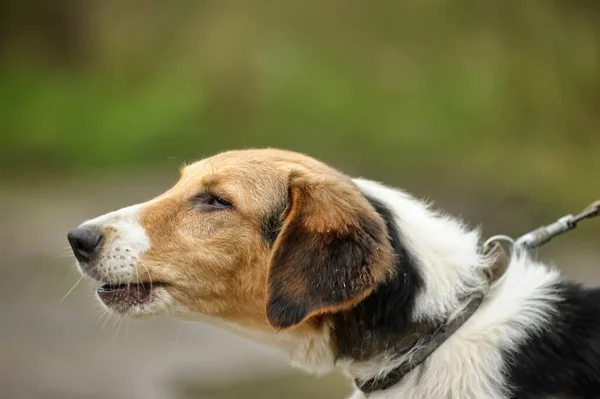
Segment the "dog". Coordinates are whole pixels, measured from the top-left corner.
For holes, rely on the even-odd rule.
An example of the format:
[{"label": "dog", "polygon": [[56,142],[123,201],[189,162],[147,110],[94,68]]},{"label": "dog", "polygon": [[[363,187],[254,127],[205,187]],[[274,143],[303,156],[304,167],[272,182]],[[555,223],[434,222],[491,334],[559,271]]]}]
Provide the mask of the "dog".
[{"label": "dog", "polygon": [[353,179],[307,155],[275,149],[256,149],[220,153],[184,167],[177,183],[163,194],[147,202],[125,208],[85,222],[67,234],[81,273],[101,284],[96,294],[103,306],[120,315],[143,317],[161,314],[211,323],[282,351],[293,365],[315,373],[326,373],[339,366],[354,381],[355,391],[351,399],[417,398],[421,399],[600,398],[600,290],[588,290],[564,278],[558,271],[539,262],[524,253],[512,253],[507,260],[506,270],[490,279],[497,258],[482,250],[479,230],[470,230],[458,219],[436,211],[404,192],[363,178]]}]

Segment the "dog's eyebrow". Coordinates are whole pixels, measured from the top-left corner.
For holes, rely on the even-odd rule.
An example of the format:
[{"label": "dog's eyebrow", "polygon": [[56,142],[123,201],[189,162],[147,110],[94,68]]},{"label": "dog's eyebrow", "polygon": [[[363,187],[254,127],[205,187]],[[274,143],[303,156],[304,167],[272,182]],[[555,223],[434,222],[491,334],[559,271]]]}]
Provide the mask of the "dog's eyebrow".
[{"label": "dog's eyebrow", "polygon": [[207,188],[213,188],[218,185],[222,183],[222,179],[221,179],[217,176],[213,174],[212,174],[205,176],[202,180],[202,185]]}]

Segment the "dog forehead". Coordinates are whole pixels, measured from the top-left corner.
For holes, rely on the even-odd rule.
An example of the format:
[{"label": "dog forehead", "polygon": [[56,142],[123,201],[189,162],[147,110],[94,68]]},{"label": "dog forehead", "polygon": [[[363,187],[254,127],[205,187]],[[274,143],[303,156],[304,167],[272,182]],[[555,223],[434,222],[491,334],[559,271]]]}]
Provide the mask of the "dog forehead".
[{"label": "dog forehead", "polygon": [[242,158],[230,157],[226,159],[213,157],[196,162],[185,167],[182,171],[180,179],[177,185],[182,188],[197,188],[201,187],[218,189],[230,192],[234,191],[240,194],[244,191],[251,192],[269,190],[287,184],[287,177],[290,168],[279,167],[275,164],[264,159],[258,159],[254,160]]},{"label": "dog forehead", "polygon": [[287,178],[290,171],[299,169],[319,173],[336,173],[334,170],[323,163],[309,156],[297,152],[274,149],[251,149],[247,150],[239,150],[223,152],[187,165],[182,171],[182,176],[188,176],[200,173],[208,173],[211,171],[227,171],[232,173],[245,172],[249,175],[256,174],[262,174],[266,177],[279,178]]},{"label": "dog forehead", "polygon": [[305,177],[314,176],[316,182],[320,179],[331,179],[348,180],[348,178],[336,170],[313,158],[300,153],[282,150],[266,149],[257,150],[240,150],[224,152],[198,161],[185,166],[181,171],[181,178],[174,188],[178,192],[192,193],[203,188],[212,189],[216,194],[226,196],[235,201],[242,201],[243,207],[250,209],[257,207],[264,210],[270,205],[277,205],[281,203],[281,197],[287,196],[289,182],[291,176],[299,172]]},{"label": "dog forehead", "polygon": [[285,162],[278,162],[272,158],[244,152],[221,154],[195,162],[182,169],[180,179],[170,191],[171,195],[189,197],[200,191],[208,190],[233,202],[242,209],[250,211],[256,208],[261,211],[267,211],[271,205],[281,202],[281,197],[287,196],[288,175],[293,166]]}]

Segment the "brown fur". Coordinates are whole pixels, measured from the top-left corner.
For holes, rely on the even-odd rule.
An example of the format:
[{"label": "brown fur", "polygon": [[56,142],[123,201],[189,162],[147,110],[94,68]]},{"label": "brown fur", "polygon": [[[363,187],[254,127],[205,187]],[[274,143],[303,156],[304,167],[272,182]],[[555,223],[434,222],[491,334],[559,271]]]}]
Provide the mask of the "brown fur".
[{"label": "brown fur", "polygon": [[[318,324],[316,315],[351,307],[371,292],[374,285],[390,276],[393,256],[383,221],[347,177],[315,160],[300,154],[276,150],[229,151],[183,168],[179,181],[168,191],[145,205],[140,216],[140,223],[150,238],[151,248],[140,260],[137,270],[142,279],[162,283],[172,296],[192,311],[232,321],[244,326],[268,330],[297,326],[296,330],[312,329]],[[233,204],[233,208],[207,212],[194,202],[198,194],[207,191],[224,198]],[[272,244],[263,235],[265,220],[277,219],[283,204],[288,204],[281,219],[281,232]],[[285,320],[275,315],[296,311],[296,316]],[[305,258],[309,252],[324,260]],[[331,258],[333,253],[341,255],[338,260]],[[317,281],[325,284],[320,288],[316,286]]]}]

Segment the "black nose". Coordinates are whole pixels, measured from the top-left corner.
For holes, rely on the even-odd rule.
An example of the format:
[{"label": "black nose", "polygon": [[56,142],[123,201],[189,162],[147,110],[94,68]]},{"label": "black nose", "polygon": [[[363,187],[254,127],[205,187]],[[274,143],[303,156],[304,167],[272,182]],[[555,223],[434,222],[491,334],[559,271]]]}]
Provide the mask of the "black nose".
[{"label": "black nose", "polygon": [[91,228],[76,228],[68,233],[67,237],[77,260],[81,262],[88,262],[92,260],[102,240],[103,236],[97,229]]}]

